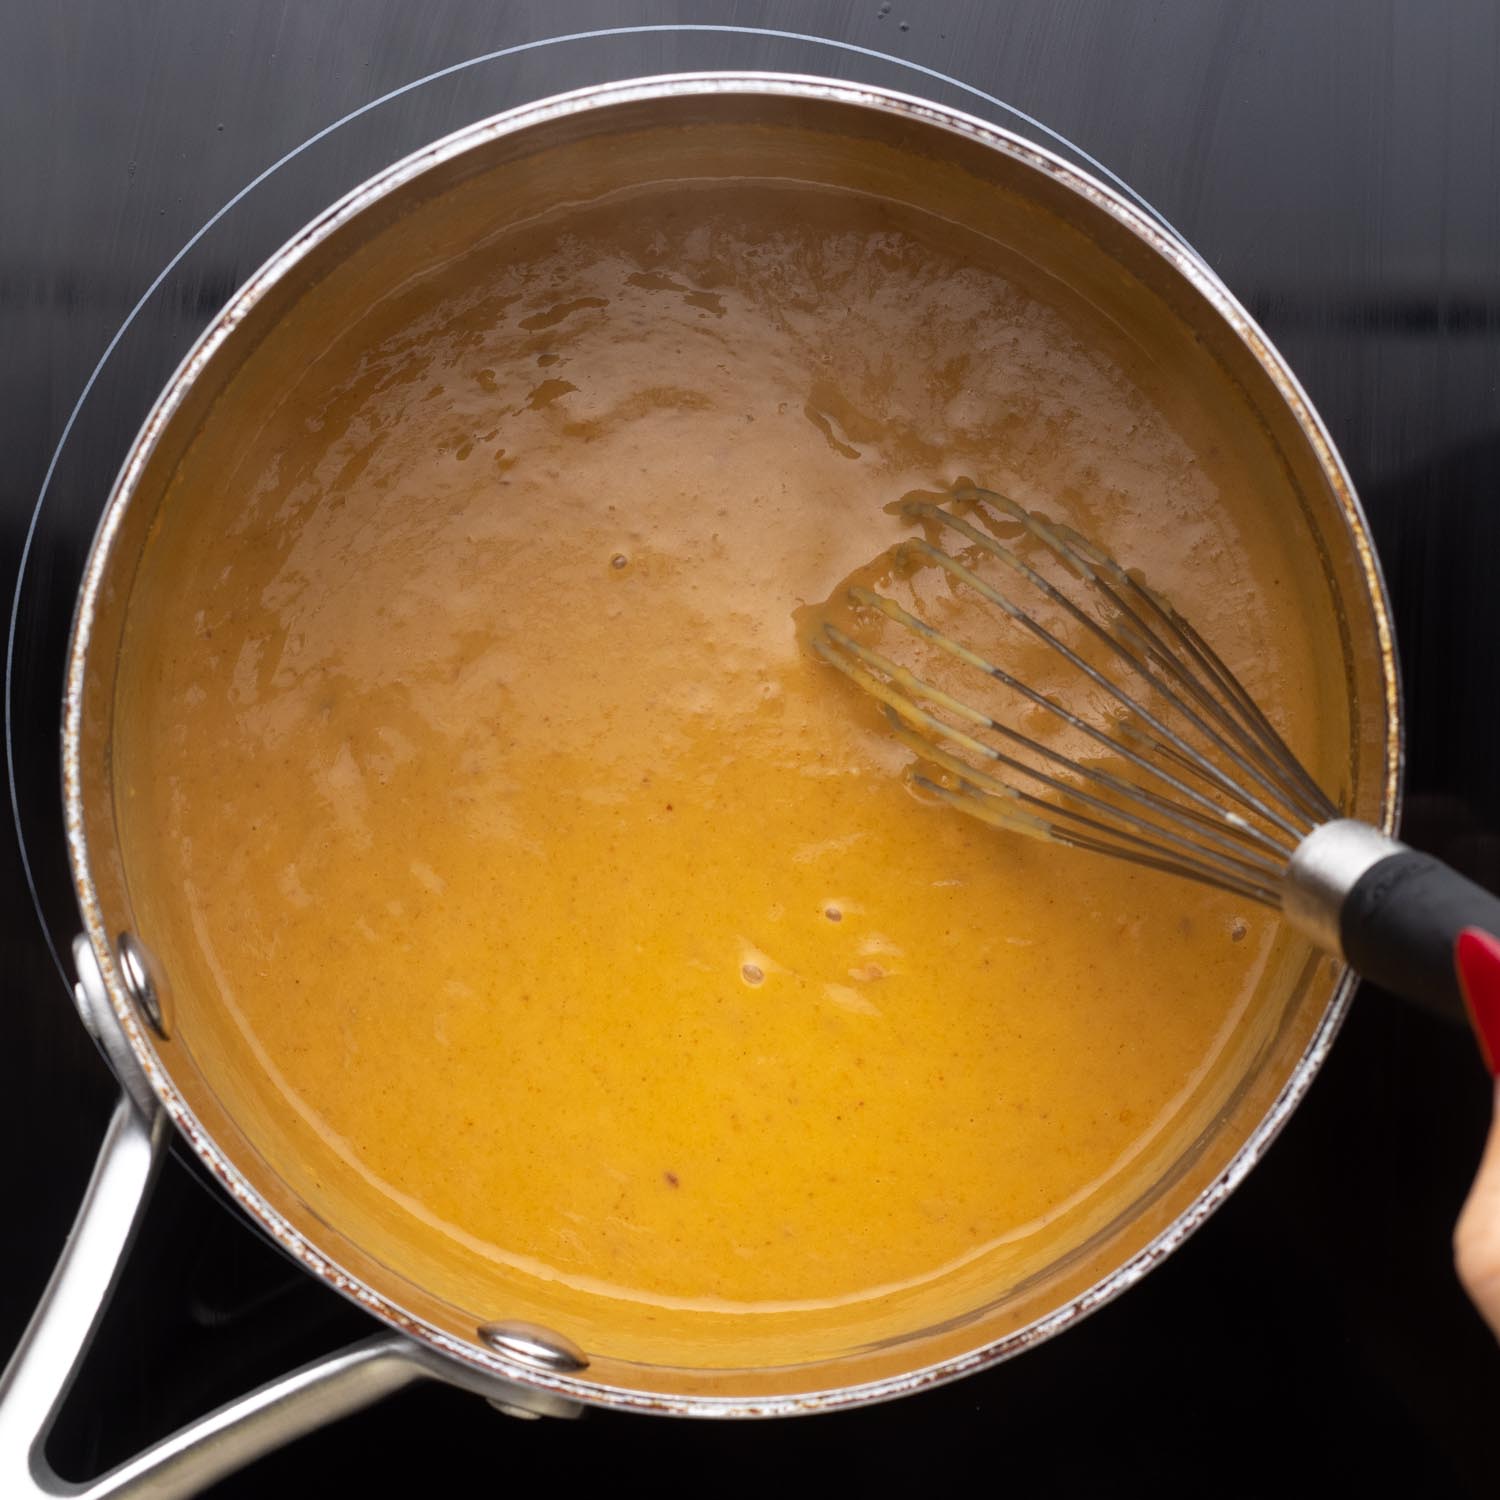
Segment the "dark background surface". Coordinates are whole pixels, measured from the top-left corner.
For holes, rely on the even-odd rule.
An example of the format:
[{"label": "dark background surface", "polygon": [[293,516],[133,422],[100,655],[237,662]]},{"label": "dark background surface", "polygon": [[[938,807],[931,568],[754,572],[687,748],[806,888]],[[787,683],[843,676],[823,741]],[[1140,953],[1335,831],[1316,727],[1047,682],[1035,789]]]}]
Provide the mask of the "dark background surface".
[{"label": "dark background surface", "polygon": [[[75,919],[61,862],[56,763],[61,652],[83,552],[122,451],[175,360],[240,279],[325,202],[418,144],[509,105],[600,79],[723,65],[825,73],[899,86],[1007,123],[998,99],[1037,116],[1116,172],[1175,223],[1265,324],[1318,403],[1365,499],[1394,595],[1410,712],[1407,837],[1494,884],[1500,873],[1500,778],[1491,766],[1500,702],[1500,509],[1500,9],[1491,0],[1250,6],[1204,0],[721,4],[208,3],[59,3],[0,13],[0,544],[6,598],[20,577],[6,699],[14,795],[28,868],[2,833],[4,1038],[0,1077],[0,1351],[14,1344],[65,1234],[112,1100],[112,1084],[75,1019],[48,942],[64,953]],[[1428,1496],[1500,1493],[1500,1358],[1451,1275],[1449,1233],[1482,1141],[1489,1097],[1470,1043],[1456,1026],[1364,991],[1322,1078],[1267,1160],[1205,1230],[1141,1286],[1067,1335],[1005,1367],[895,1406],[775,1425],[689,1425],[592,1413],[578,1423],[514,1423],[455,1391],[415,1390],[263,1461],[214,1492],[235,1497],[365,1484],[432,1493],[629,1477],[662,1486],[925,1476],[924,1489],[960,1483],[963,1467],[1026,1494],[1308,1494],[1407,1487]],[[169,1164],[134,1261],[52,1451],[64,1473],[88,1474],[223,1398],[367,1329],[363,1317],[283,1265],[179,1164]],[[459,65],[548,35],[677,23],[718,28],[577,39]],[[198,237],[214,214],[292,152]]]}]

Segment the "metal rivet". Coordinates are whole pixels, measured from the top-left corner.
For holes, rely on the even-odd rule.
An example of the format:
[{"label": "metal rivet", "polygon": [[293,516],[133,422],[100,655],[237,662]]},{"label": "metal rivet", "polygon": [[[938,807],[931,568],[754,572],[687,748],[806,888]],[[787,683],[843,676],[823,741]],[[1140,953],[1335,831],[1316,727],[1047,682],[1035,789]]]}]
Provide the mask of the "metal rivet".
[{"label": "metal rivet", "polygon": [[565,1336],[543,1326],[521,1321],[504,1321],[481,1324],[477,1330],[479,1339],[493,1351],[530,1367],[550,1373],[573,1373],[587,1368],[589,1361],[581,1349]]},{"label": "metal rivet", "polygon": [[505,1415],[516,1419],[529,1421],[540,1420],[541,1413],[520,1405],[503,1401],[498,1399],[490,1399],[488,1403],[491,1407]]},{"label": "metal rivet", "polygon": [[157,1036],[165,1040],[168,1035],[162,1005],[163,986],[158,978],[158,967],[146,948],[131,933],[121,933],[116,944],[122,981],[127,994]]}]

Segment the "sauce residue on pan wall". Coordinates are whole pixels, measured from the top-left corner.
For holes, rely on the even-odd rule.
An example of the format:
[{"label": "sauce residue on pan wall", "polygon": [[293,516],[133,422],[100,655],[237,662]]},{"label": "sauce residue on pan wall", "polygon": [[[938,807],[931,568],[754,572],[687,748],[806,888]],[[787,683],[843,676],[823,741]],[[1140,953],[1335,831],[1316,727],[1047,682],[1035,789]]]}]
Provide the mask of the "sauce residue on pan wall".
[{"label": "sauce residue on pan wall", "polygon": [[787,184],[737,182],[641,190],[499,235],[341,322],[297,312],[277,336],[304,346],[295,378],[245,371],[185,462],[147,550],[131,609],[115,748],[123,849],[141,931],[174,975],[182,1034],[204,1073],[297,1193],[395,1269],[492,1317],[539,1308],[596,1349],[717,1364],[714,1328],[782,1327],[776,1359],[841,1348],[885,1308],[903,1329],[1001,1293],[1119,1212],[1160,1169],[1167,1144],[1223,1096],[1220,1061],[1266,996],[1281,937],[1270,914],[1166,878],[1001,835],[920,801],[901,778],[908,757],[799,646],[793,611],[818,600],[900,534],[886,502],[969,474],[1092,533],[1190,613],[1304,755],[1320,744],[1317,673],[1285,528],[1267,527],[1215,398],[1018,255],[886,201]]}]

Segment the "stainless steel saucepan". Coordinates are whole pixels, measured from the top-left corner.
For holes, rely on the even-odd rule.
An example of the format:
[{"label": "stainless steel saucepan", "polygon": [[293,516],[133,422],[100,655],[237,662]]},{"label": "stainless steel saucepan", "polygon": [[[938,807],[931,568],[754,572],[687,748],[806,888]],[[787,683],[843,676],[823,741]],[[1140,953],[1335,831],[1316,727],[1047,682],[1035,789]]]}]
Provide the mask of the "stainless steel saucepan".
[{"label": "stainless steel saucepan", "polygon": [[[978,1299],[968,1315],[800,1366],[671,1368],[628,1362],[579,1344],[528,1306],[475,1306],[391,1271],[357,1236],[313,1209],[255,1146],[255,1129],[208,1082],[190,1008],[154,961],[134,913],[118,847],[110,766],[116,672],[135,570],[154,517],[188,443],[252,351],[338,269],[363,256],[360,274],[378,284],[380,237],[460,195],[482,193],[495,224],[624,181],[666,181],[693,176],[790,176],[843,188],[855,162],[880,156],[879,191],[1005,239],[1020,214],[1070,227],[1070,274],[1124,278],[1153,315],[1191,329],[1199,352],[1240,394],[1235,420],[1273,457],[1280,479],[1267,494],[1267,523],[1298,530],[1329,647],[1341,665],[1333,703],[1344,811],[1392,832],[1398,809],[1401,748],[1399,695],[1389,610],[1364,518],[1330,438],[1288,368],[1244,310],[1192,250],[1116,191],[1014,135],[946,108],[874,88],[777,74],[685,75],[596,87],[512,111],[468,128],[391,167],[309,224],[246,283],[207,329],[161,395],[124,461],[93,544],[76,609],[64,697],[63,774],[69,849],[82,929],[75,945],[77,1010],[123,1090],[75,1226],[40,1308],[0,1385],[0,1495],[188,1495],[270,1448],[420,1379],[444,1380],[521,1414],[567,1415],[589,1406],[718,1418],[813,1413],[884,1400],[987,1367],[1061,1331],[1136,1282],[1202,1222],[1258,1160],[1306,1090],[1342,1021],[1352,979],[1337,963],[1293,945],[1264,1031],[1243,1049],[1221,1108],[1177,1151],[1137,1201],[1026,1283]],[[370,1337],[241,1398],[81,1489],[57,1478],[45,1459],[44,1438],[107,1299],[166,1147],[175,1134],[254,1223],[311,1274],[369,1311]],[[951,194],[954,169],[968,185],[960,201]]]}]

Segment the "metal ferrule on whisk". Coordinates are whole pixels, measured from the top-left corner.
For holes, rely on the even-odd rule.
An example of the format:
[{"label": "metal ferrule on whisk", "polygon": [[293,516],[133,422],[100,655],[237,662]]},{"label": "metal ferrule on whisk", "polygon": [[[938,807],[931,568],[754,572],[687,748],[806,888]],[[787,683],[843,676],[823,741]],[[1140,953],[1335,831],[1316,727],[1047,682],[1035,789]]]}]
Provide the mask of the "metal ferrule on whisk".
[{"label": "metal ferrule on whisk", "polygon": [[1314,829],[1295,850],[1287,870],[1282,892],[1282,910],[1289,923],[1328,953],[1344,953],[1340,919],[1348,899],[1363,877],[1380,863],[1406,847],[1370,825],[1353,819],[1335,819]]}]

